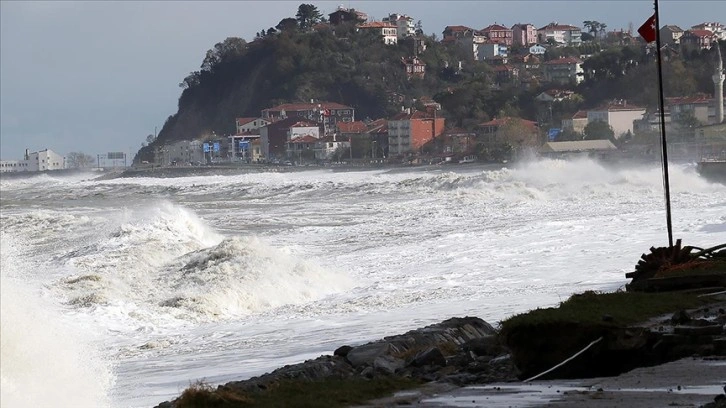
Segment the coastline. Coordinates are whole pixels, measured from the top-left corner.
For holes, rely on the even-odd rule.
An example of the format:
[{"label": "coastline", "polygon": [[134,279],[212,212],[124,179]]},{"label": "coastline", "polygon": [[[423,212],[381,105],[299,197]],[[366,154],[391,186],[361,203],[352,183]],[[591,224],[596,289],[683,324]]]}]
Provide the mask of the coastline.
[{"label": "coastline", "polygon": [[[354,347],[343,345],[330,355],[283,367],[264,375],[217,386],[189,387],[178,399],[161,403],[155,408],[180,408],[202,406],[215,400],[218,407],[253,406],[350,406],[364,408],[406,406],[435,407],[576,407],[594,408],[621,406],[639,408],[673,406],[724,406],[706,404],[716,401],[726,402],[724,387],[726,380],[722,375],[726,362],[726,290],[707,289],[709,296],[699,302],[699,306],[685,311],[677,301],[668,312],[634,324],[609,325],[610,319],[603,319],[611,332],[616,334],[607,340],[608,345],[580,356],[573,364],[585,368],[578,376],[569,375],[565,370],[556,371],[546,379],[528,382],[516,364],[518,350],[509,347],[501,337],[501,332],[477,317],[452,318],[440,323]],[[317,387],[342,387],[361,380],[371,382],[390,379],[401,379],[416,382],[395,386],[384,396],[371,395],[364,401],[344,399],[345,404],[335,400],[303,403],[294,399],[270,400],[269,395],[290,387],[304,394],[320,392]],[[634,353],[641,353],[643,348],[658,349],[659,361],[639,362],[634,368],[624,369],[614,375],[602,376],[601,357],[626,359]],[[580,325],[562,333],[555,334],[538,324],[539,336],[555,341],[587,328]],[[533,335],[528,346],[536,350],[539,341]],[[332,378],[336,379],[335,385],[325,385]],[[239,397],[239,405],[229,403]],[[592,297],[585,302],[597,303]],[[261,397],[266,403],[257,403]]]}]

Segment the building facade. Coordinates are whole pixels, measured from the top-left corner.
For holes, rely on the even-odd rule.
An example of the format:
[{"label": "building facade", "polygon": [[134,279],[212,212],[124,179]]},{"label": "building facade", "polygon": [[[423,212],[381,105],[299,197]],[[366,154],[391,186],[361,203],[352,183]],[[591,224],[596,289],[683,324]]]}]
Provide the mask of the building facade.
[{"label": "building facade", "polygon": [[445,124],[445,119],[422,111],[415,111],[411,113],[407,112],[403,112],[395,116],[387,121],[388,135],[388,147],[390,155],[403,155],[415,153],[419,153],[424,145],[430,142],[436,137],[443,133]]},{"label": "building facade", "polygon": [[535,26],[531,24],[527,23],[519,23],[513,25],[511,29],[512,31],[512,44],[519,46],[528,46],[537,42],[537,31]]}]

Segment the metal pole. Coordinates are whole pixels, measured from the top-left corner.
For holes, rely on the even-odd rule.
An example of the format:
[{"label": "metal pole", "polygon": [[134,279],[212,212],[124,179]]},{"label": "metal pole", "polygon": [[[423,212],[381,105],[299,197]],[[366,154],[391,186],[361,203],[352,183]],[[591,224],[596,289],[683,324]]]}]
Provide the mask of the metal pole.
[{"label": "metal pole", "polygon": [[654,0],[655,16],[656,45],[658,78],[659,100],[662,153],[663,178],[666,209],[666,213],[667,229],[669,246],[673,247],[673,239],[671,211],[668,163],[668,156],[665,126],[664,98],[661,56],[661,43],[659,29],[660,25],[659,23],[658,0]]}]

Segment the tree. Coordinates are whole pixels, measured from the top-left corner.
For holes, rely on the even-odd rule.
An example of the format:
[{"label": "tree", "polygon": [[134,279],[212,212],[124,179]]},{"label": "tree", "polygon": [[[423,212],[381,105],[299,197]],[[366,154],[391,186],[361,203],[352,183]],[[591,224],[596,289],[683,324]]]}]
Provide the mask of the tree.
[{"label": "tree", "polygon": [[587,124],[584,129],[584,140],[614,140],[614,131],[610,125],[606,121],[597,120]]},{"label": "tree", "polygon": [[288,17],[281,20],[275,28],[281,32],[286,31],[290,31],[298,28],[298,21],[294,18],[292,18]]},{"label": "tree", "polygon": [[246,40],[236,37],[228,37],[222,42],[215,44],[214,48],[208,50],[201,66],[202,71],[212,71],[214,68],[222,63],[227,62],[240,57],[246,53],[247,45]]},{"label": "tree", "polygon": [[424,32],[422,22],[421,20],[418,20],[414,27],[415,29],[415,35],[418,36],[423,36],[424,34]]},{"label": "tree", "polygon": [[66,158],[68,167],[71,168],[83,168],[90,167],[97,161],[93,156],[80,152],[72,152],[67,154]]},{"label": "tree", "polygon": [[317,8],[317,7],[312,4],[301,4],[298,8],[296,16],[300,28],[304,30],[309,29],[313,26],[321,21],[323,16]]}]

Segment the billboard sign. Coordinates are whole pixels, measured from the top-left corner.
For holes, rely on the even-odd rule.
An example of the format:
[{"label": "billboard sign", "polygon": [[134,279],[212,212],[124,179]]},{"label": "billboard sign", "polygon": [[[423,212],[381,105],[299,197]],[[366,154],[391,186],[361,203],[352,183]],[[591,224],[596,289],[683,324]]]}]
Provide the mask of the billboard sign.
[{"label": "billboard sign", "polygon": [[548,141],[553,142],[561,132],[563,130],[559,128],[550,128],[548,132]]},{"label": "billboard sign", "polygon": [[241,140],[243,141],[239,141],[239,149],[242,150],[248,150],[250,142],[246,140]]},{"label": "billboard sign", "polygon": [[107,159],[110,160],[114,160],[118,159],[121,160],[125,159],[125,153],[123,152],[108,152],[107,155]]},{"label": "billboard sign", "polygon": [[220,143],[218,142],[214,142],[213,144],[213,148],[214,152],[219,152],[220,150]]},{"label": "billboard sign", "polygon": [[206,152],[210,152],[210,147],[209,143],[203,143],[203,152],[208,153]]}]

